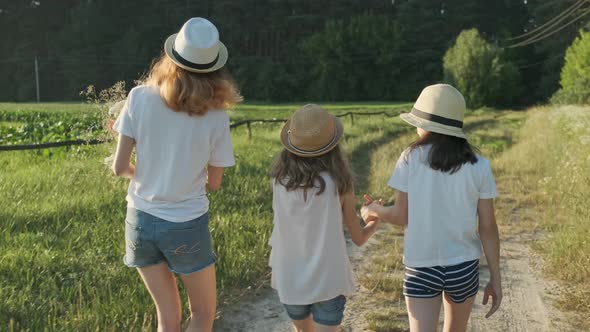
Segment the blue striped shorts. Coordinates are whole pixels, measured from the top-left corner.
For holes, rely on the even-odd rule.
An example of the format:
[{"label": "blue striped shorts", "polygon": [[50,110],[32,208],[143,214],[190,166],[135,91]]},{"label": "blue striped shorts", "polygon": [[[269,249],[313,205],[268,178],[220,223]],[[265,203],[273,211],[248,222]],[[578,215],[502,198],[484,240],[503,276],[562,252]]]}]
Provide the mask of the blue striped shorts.
[{"label": "blue striped shorts", "polygon": [[430,298],[438,296],[444,291],[454,303],[462,303],[468,298],[476,295],[479,287],[479,259],[448,266],[420,267],[417,268],[406,267],[403,289],[405,296],[416,298]]}]

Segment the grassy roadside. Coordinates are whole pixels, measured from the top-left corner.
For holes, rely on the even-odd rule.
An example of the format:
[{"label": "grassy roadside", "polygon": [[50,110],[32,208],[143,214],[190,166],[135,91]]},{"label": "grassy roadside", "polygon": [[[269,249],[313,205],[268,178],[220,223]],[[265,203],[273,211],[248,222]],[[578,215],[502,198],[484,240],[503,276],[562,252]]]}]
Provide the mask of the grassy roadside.
[{"label": "grassy roadside", "polygon": [[[383,230],[376,235],[376,244],[370,247],[365,255],[373,257],[369,263],[363,266],[359,280],[362,286],[371,291],[370,305],[375,309],[368,312],[366,318],[369,329],[379,332],[407,331],[408,327],[405,305],[402,292],[403,274],[402,256],[403,230],[394,226],[384,225]],[[486,158],[492,160],[513,144],[515,135],[526,117],[526,113],[522,112],[496,111],[477,111],[471,113],[466,120],[466,130],[472,144],[479,148]],[[388,204],[393,198],[394,191],[387,187],[386,183],[401,152],[417,137],[414,131],[377,148],[371,158],[371,164],[368,191],[377,197],[383,197]]]},{"label": "grassy roadside", "polygon": [[519,143],[498,159],[497,164],[502,171],[503,176],[512,180],[510,188],[513,200],[532,207],[525,217],[525,221],[521,226],[521,230],[541,229],[544,235],[532,245],[544,258],[546,275],[550,278],[558,280],[564,285],[557,305],[561,309],[574,312],[580,330],[590,330],[590,203],[590,108],[569,106],[556,108],[545,107],[531,110],[527,121],[521,131]]}]

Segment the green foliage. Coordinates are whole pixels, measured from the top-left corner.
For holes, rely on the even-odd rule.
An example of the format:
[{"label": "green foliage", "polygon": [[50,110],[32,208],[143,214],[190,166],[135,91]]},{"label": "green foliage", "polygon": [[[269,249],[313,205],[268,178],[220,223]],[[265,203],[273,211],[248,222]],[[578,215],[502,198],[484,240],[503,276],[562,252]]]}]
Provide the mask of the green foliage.
[{"label": "green foliage", "polygon": [[470,29],[462,32],[458,37],[454,45],[446,52],[443,61],[445,80],[453,85],[464,94],[468,107],[473,109],[485,106],[500,106],[512,103],[519,92],[520,84],[519,72],[513,64],[504,60],[500,49],[484,40],[476,29]]},{"label": "green foliage", "polygon": [[561,88],[554,95],[551,100],[555,104],[588,104],[590,101],[590,32],[581,30],[579,35],[567,50],[565,56],[565,63],[562,69],[560,82]]},{"label": "green foliage", "polygon": [[40,111],[30,111],[22,110],[17,112],[8,110],[0,110],[0,122],[7,121],[17,123],[17,125],[3,126],[0,127],[0,144],[4,145],[11,144],[25,144],[66,141],[68,140],[98,138],[104,134],[102,117],[98,114],[84,114],[76,115],[69,113],[52,113]]},{"label": "green foliage", "polygon": [[[210,18],[219,28],[221,39],[228,48],[230,56],[228,65],[247,101],[353,100],[410,100],[415,98],[424,86],[441,81],[443,77],[442,57],[459,32],[465,28],[476,27],[490,40],[502,40],[521,33],[530,26],[545,22],[563,9],[564,1],[536,2],[525,5],[521,1],[437,0],[409,1],[357,0],[334,0],[327,2],[303,0],[278,1],[274,0],[223,0],[211,1],[199,0],[91,1],[69,0],[58,1],[4,1],[0,6],[0,38],[8,47],[0,49],[0,94],[0,100],[26,101],[35,99],[35,82],[34,59],[38,57],[41,100],[81,100],[78,91],[91,84],[100,89],[122,80],[129,85],[148,70],[151,60],[161,54],[164,40],[179,29],[187,18],[197,16]],[[528,103],[544,99],[557,83],[556,55],[563,51],[572,38],[567,30],[543,44],[551,47],[533,48],[509,53],[512,60],[525,66],[534,62],[552,63],[540,75],[537,66],[523,72],[524,82],[534,92],[541,81],[547,81],[540,95],[522,94]]]},{"label": "green foliage", "polygon": [[345,20],[328,21],[323,31],[317,33],[306,40],[303,46],[303,51],[314,61],[310,67],[311,75],[315,78],[309,88],[308,93],[315,99],[340,100],[358,100],[363,99],[376,100],[395,99],[396,81],[391,79],[399,70],[398,64],[399,60],[398,35],[395,23],[391,18],[383,15],[364,14]]}]

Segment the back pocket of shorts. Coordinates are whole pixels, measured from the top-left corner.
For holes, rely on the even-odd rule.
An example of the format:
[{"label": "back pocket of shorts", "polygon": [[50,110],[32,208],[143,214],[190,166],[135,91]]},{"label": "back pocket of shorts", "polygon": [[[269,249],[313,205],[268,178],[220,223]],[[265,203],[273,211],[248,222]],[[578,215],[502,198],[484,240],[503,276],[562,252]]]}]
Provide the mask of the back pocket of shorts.
[{"label": "back pocket of shorts", "polygon": [[207,224],[202,224],[200,225],[196,225],[192,228],[169,230],[164,233],[160,241],[160,249],[168,255],[181,256],[193,256],[210,255],[212,250],[211,245],[211,237]]}]

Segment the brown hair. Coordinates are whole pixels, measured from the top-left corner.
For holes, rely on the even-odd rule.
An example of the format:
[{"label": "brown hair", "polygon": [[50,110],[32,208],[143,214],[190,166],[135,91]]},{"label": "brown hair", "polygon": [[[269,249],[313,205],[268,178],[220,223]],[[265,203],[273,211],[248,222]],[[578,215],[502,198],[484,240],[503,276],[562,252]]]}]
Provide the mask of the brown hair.
[{"label": "brown hair", "polygon": [[294,154],[284,148],[275,159],[271,168],[270,176],[275,179],[275,183],[281,184],[289,191],[293,191],[299,189],[303,189],[306,195],[308,189],[313,188],[319,185],[318,195],[322,194],[325,189],[325,182],[319,173],[324,171],[328,172],[335,183],[339,194],[343,194],[353,190],[353,175],[347,161],[344,157],[338,144],[334,149],[327,153],[316,157],[301,157]]},{"label": "brown hair", "polygon": [[243,100],[229,72],[224,68],[208,73],[196,73],[190,72],[178,66],[168,58],[167,54],[162,54],[158,59],[154,61],[146,78],[142,79],[144,84],[159,87],[160,95],[168,107],[177,112],[186,112],[192,115],[204,115],[208,110],[217,109],[226,109],[231,107]]},{"label": "brown hair", "polygon": [[439,170],[443,172],[450,172],[451,175],[459,170],[463,164],[468,163],[473,164],[477,162],[476,149],[472,147],[466,139],[458,137],[431,132],[426,132],[423,136],[409,146],[409,152],[421,146],[428,145],[432,145],[428,155],[428,162],[430,167],[435,170]]}]

